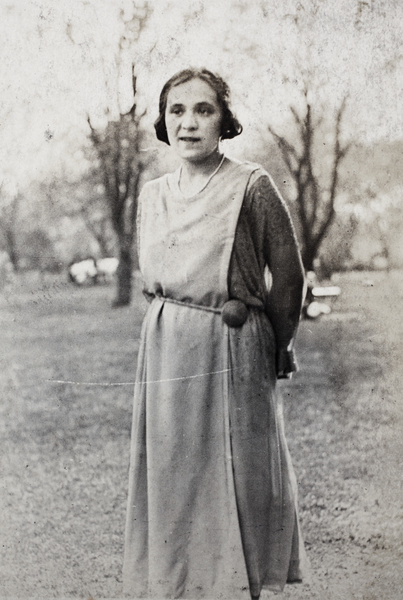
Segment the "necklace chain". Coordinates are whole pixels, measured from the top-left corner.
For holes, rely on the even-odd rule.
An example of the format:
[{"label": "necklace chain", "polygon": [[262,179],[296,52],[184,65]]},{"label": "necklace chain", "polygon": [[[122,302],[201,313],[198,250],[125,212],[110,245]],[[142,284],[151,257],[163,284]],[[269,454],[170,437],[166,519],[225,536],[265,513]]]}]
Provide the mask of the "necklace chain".
[{"label": "necklace chain", "polygon": [[[225,159],[224,153],[217,167],[211,174],[203,185],[200,190],[199,190],[194,194],[192,194],[192,196],[202,192],[207,186],[211,180],[217,173],[220,169]],[[179,174],[178,182],[178,186],[180,189],[180,185],[182,173],[182,166],[181,166]]]}]

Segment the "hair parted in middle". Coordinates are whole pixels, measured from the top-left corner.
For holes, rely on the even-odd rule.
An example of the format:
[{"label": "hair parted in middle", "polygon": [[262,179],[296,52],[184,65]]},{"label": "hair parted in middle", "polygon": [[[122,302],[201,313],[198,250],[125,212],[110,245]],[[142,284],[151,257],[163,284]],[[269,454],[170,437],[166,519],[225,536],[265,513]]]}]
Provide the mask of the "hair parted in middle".
[{"label": "hair parted in middle", "polygon": [[230,89],[226,82],[218,75],[204,68],[188,68],[173,75],[165,84],[162,89],[159,100],[159,115],[154,124],[155,131],[158,139],[163,142],[169,145],[169,141],[166,127],[165,116],[168,93],[172,88],[196,78],[200,79],[209,85],[216,93],[218,102],[222,110],[221,139],[232,139],[241,133],[243,128],[233,113],[230,107]]}]

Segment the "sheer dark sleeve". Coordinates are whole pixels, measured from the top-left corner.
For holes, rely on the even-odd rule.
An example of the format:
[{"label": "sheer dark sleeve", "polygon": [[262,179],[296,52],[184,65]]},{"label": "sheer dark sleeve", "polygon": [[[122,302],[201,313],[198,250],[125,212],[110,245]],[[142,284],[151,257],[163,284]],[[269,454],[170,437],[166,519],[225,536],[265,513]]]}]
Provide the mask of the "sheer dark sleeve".
[{"label": "sheer dark sleeve", "polygon": [[288,209],[274,184],[268,175],[261,175],[251,186],[248,194],[250,201],[250,215],[255,225],[254,230],[260,232],[261,240],[261,249],[270,273],[268,289],[266,297],[266,311],[274,328],[277,344],[277,369],[278,377],[286,377],[297,368],[293,352],[293,344],[300,316],[304,293],[304,272],[294,229]]}]

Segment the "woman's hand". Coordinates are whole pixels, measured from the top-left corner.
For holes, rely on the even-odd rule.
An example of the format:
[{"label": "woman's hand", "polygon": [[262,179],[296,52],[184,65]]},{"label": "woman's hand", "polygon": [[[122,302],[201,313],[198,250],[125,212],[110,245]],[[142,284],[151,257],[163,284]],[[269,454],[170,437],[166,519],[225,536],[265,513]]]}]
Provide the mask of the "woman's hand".
[{"label": "woman's hand", "polygon": [[292,373],[297,371],[298,367],[294,353],[292,349],[283,348],[279,348],[277,352],[276,361],[276,373],[278,379],[291,379]]}]

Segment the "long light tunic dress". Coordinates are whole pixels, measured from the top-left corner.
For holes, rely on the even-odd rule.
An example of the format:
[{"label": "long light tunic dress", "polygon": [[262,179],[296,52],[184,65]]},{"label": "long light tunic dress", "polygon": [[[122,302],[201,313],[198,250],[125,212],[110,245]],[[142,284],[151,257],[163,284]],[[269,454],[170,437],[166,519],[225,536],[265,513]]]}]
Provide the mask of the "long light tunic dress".
[{"label": "long light tunic dress", "polygon": [[[150,303],[142,328],[135,389],[124,566],[124,590],[130,597],[236,599],[259,595],[263,586],[280,591],[287,581],[298,581],[303,575],[305,558],[298,521],[296,483],[285,439],[281,411],[276,392],[277,364],[287,353],[296,330],[302,298],[303,277],[293,229],[286,207],[267,174],[257,165],[227,159],[202,191],[188,199],[180,193],[178,171],[145,184],[139,199],[139,256],[145,291]],[[229,327],[223,320],[223,309],[229,299],[241,300],[248,308],[246,321],[241,326]],[[272,288],[267,290],[264,273],[269,268]]]}]

